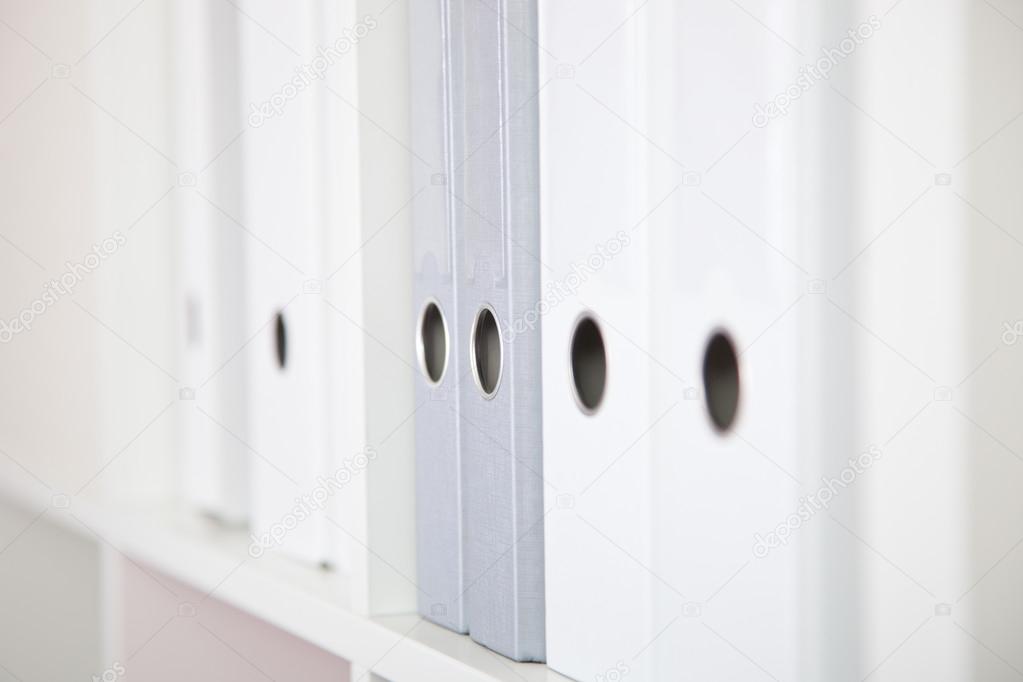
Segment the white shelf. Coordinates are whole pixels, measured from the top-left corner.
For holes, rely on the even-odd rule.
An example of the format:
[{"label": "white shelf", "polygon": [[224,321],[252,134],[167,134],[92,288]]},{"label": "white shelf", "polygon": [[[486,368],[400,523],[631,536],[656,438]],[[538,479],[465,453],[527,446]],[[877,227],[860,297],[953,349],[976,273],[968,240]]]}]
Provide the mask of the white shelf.
[{"label": "white shelf", "polygon": [[435,680],[451,681],[568,682],[564,677],[539,664],[516,664],[459,635],[430,623],[413,614],[370,618],[358,615],[349,608],[349,582],[344,575],[270,555],[255,560],[248,555],[248,538],[244,530],[227,528],[177,505],[150,507],[88,503],[76,497],[67,509],[56,508],[49,496],[12,484],[9,479],[0,480],[0,498],[36,512],[50,506],[47,519],[88,538],[98,535],[103,542],[133,560],[152,567],[222,601],[243,610],[279,628],[392,682]]}]

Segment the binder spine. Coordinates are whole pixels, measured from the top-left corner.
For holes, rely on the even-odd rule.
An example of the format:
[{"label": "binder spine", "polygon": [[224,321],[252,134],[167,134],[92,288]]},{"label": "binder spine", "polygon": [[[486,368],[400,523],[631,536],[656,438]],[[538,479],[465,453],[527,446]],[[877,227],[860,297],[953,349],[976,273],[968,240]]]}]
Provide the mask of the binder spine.
[{"label": "binder spine", "polygon": [[495,8],[479,2],[464,5],[464,61],[459,65],[465,78],[465,156],[459,161],[453,191],[464,192],[456,197],[461,215],[460,266],[459,328],[471,332],[466,341],[470,365],[464,380],[460,428],[465,465],[468,539],[467,588],[471,638],[515,660],[541,661],[545,658],[544,613],[542,437],[541,430],[540,329],[515,324],[538,304],[540,292],[539,230],[537,5],[533,0],[507,0]]},{"label": "binder spine", "polygon": [[415,380],[415,400],[420,407],[415,422],[418,611],[427,619],[462,634],[469,630],[464,595],[465,543],[463,473],[458,418],[460,407],[460,377],[463,368],[461,334],[456,322],[458,265],[454,250],[456,217],[449,188],[459,138],[455,134],[455,122],[460,120],[456,104],[459,88],[451,66],[459,54],[452,36],[457,36],[458,3],[444,0],[410,3],[410,21],[413,148],[431,164],[415,164],[413,171],[414,186],[426,188],[413,204],[414,298],[418,371]]},{"label": "binder spine", "polygon": [[[244,422],[244,390],[239,381],[218,376],[214,382],[207,381],[230,351],[231,338],[238,336],[242,322],[231,303],[243,280],[241,248],[222,233],[214,221],[213,210],[197,193],[199,169],[217,155],[213,121],[220,106],[237,106],[230,62],[210,68],[209,63],[214,52],[214,35],[231,45],[238,40],[232,14],[226,19],[201,2],[185,1],[175,7],[175,39],[181,59],[175,63],[175,90],[177,106],[175,145],[186,170],[178,179],[183,188],[175,198],[175,218],[178,225],[179,298],[176,303],[182,320],[182,359],[187,379],[179,395],[187,407],[182,420],[182,481],[185,500],[199,511],[229,524],[245,523],[248,509],[247,453],[242,446],[211,421],[203,412],[230,423]],[[226,183],[219,175],[204,184],[207,192]]]},{"label": "binder spine", "polygon": [[678,594],[672,576],[654,576],[652,493],[656,458],[677,453],[657,453],[653,446],[657,433],[677,415],[678,406],[664,403],[654,391],[652,374],[664,371],[666,356],[651,360],[653,342],[671,312],[656,315],[650,269],[653,238],[650,225],[671,187],[660,188],[652,201],[650,157],[665,158],[635,131],[645,129],[648,91],[641,65],[646,56],[643,2],[591,1],[541,4],[541,44],[560,60],[543,60],[541,97],[542,292],[554,299],[543,315],[544,470],[548,513],[545,523],[547,665],[571,679],[586,680],[626,676],[630,680],[676,679],[656,675],[650,649],[665,623],[654,623],[652,601],[655,590],[675,604]]},{"label": "binder spine", "polygon": [[[321,92],[313,88],[288,103],[281,115],[254,123],[244,142],[246,166],[244,207],[239,221],[250,235],[246,276],[246,307],[249,329],[259,330],[241,354],[249,374],[247,442],[255,455],[250,477],[252,556],[271,549],[311,564],[330,565],[343,561],[319,501],[311,499],[334,472],[329,451],[327,365],[325,306],[319,296],[325,239],[320,164],[324,150],[316,144],[323,127]],[[266,47],[268,36],[250,22],[243,22],[241,51],[244,68],[245,115],[260,111],[258,103],[277,96],[295,75],[290,62]],[[303,48],[310,54],[320,16],[317,4],[304,2],[295,10],[276,9],[274,18],[291,22]]]}]

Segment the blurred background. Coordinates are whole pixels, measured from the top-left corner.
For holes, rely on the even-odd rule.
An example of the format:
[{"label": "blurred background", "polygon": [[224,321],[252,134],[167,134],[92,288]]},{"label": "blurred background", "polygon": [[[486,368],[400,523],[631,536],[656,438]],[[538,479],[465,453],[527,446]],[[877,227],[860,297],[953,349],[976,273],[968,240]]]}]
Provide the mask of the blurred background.
[{"label": "blurred background", "polygon": [[[385,107],[358,98],[354,47],[365,36],[360,21],[372,17],[376,47],[363,45],[364,58],[380,66],[383,79],[391,63],[400,70],[392,86],[407,90],[406,7],[402,1],[284,5],[274,2],[131,0],[124,2],[5,2],[0,9],[0,50],[5,67],[0,78],[0,269],[2,273],[0,357],[0,680],[348,679],[349,663],[220,602],[213,591],[238,565],[213,566],[187,587],[146,562],[128,538],[158,535],[156,522],[142,521],[136,535],[118,536],[107,520],[190,500],[182,454],[197,439],[222,437],[223,448],[246,456],[265,445],[247,434],[243,409],[249,362],[263,354],[267,318],[249,325],[245,272],[260,273],[268,311],[304,293],[332,301],[338,321],[361,305],[353,294],[361,267],[342,267],[364,238],[360,225],[340,221],[333,249],[314,235],[329,221],[323,190],[345,172],[324,165],[312,179],[309,150],[329,142],[323,131],[328,118],[343,130],[358,130],[363,115],[362,144],[375,151],[381,182],[391,184],[375,201],[359,203],[358,182],[336,192],[337,200],[358,206],[357,218],[384,230],[370,253],[408,260],[406,206],[411,196],[407,165],[387,163],[394,151],[407,156],[407,100]],[[241,497],[215,523],[230,528],[244,562],[247,530],[236,515],[249,484],[247,468],[216,482]],[[213,326],[223,335],[214,353],[196,362],[187,358],[188,337],[210,333]],[[384,352],[404,381],[414,356],[409,332],[403,328],[405,342]],[[314,567],[295,581],[347,601],[336,575],[319,578]],[[200,284],[219,291],[217,304],[203,310],[185,304],[198,269]],[[283,207],[274,215],[255,213],[246,203],[245,182],[265,203]],[[310,64],[343,37],[349,41],[313,74]],[[343,138],[346,157],[359,168],[358,141]],[[229,410],[215,396],[227,385],[237,405]],[[397,316],[393,324],[412,324],[410,307]],[[214,252],[196,267],[205,238]],[[310,399],[309,412],[323,408],[324,395]],[[193,551],[196,543],[180,545],[167,553]],[[407,449],[404,431],[390,442]],[[301,74],[305,84],[281,92]],[[287,469],[288,452],[276,454]]]}]

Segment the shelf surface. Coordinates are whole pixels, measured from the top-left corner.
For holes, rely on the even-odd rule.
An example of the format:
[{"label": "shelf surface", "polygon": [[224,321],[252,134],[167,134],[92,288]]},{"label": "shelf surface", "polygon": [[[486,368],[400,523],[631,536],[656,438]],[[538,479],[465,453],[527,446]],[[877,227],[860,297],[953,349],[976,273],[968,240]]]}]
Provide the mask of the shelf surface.
[{"label": "shelf surface", "polygon": [[349,582],[343,573],[300,563],[268,553],[257,559],[248,555],[249,539],[245,530],[227,527],[179,505],[146,506],[90,502],[75,497],[65,508],[47,494],[3,480],[0,484],[0,498],[38,513],[48,507],[47,519],[72,531],[96,540],[132,560],[151,567],[242,610],[381,677],[394,682],[433,680],[451,681],[565,682],[569,680],[541,664],[515,663],[462,636],[424,620],[415,614],[374,617],[362,616],[352,611]]}]

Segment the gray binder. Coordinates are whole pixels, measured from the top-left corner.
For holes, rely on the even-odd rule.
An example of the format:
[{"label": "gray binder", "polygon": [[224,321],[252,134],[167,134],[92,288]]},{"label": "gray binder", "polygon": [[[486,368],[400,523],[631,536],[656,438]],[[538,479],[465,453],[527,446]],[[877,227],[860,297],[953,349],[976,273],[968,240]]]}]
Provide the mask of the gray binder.
[{"label": "gray binder", "polygon": [[455,224],[449,185],[460,135],[452,135],[452,122],[462,120],[454,104],[459,80],[451,77],[452,43],[448,36],[459,33],[452,25],[458,10],[447,0],[418,0],[409,4],[409,21],[411,38],[412,148],[425,163],[413,162],[414,188],[424,188],[412,203],[413,248],[415,273],[414,293],[418,359],[415,392],[418,409],[415,419],[417,571],[419,613],[427,619],[460,633],[469,631],[464,596],[465,535],[461,453],[458,426],[460,373],[464,367],[460,329],[455,323],[457,315],[456,276],[460,265],[454,254]]},{"label": "gray binder", "polygon": [[505,0],[494,3],[466,0],[462,5],[464,59],[451,70],[464,76],[464,155],[457,162],[452,191],[459,224],[457,247],[458,327],[463,334],[459,351],[470,362],[462,380],[459,429],[465,479],[467,539],[466,594],[471,638],[493,650],[522,662],[545,660],[540,330],[535,312],[540,298],[538,175],[538,80],[537,11],[535,0]]}]

